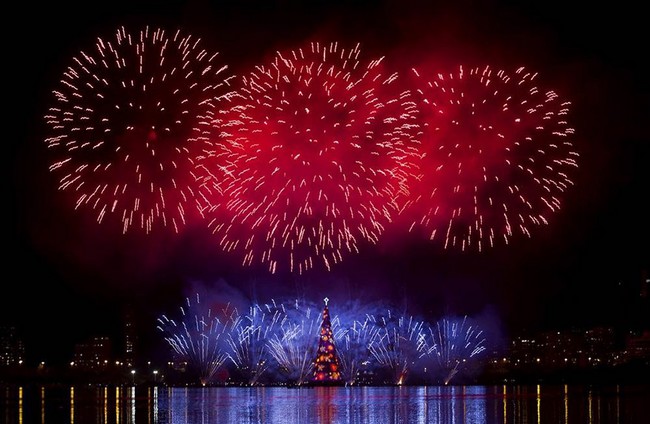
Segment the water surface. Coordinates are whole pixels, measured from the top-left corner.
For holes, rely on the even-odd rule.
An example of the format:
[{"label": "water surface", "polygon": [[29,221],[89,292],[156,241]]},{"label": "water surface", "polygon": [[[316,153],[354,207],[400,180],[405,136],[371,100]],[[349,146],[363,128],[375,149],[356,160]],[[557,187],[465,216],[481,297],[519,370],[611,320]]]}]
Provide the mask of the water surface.
[{"label": "water surface", "polygon": [[4,423],[55,423],[116,423],[190,424],[226,423],[230,424],[349,423],[398,424],[423,423],[456,424],[467,423],[503,424],[584,423],[650,424],[650,386],[499,385],[491,386],[318,387],[312,388],[258,387],[227,387],[63,386],[4,386],[0,395]]}]

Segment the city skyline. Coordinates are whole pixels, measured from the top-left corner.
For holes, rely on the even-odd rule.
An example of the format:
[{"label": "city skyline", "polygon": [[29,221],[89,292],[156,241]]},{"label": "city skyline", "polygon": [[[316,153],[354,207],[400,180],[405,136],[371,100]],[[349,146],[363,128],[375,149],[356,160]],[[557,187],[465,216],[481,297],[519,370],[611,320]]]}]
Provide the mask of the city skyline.
[{"label": "city skyline", "polygon": [[512,337],[497,333],[480,317],[447,316],[434,322],[421,321],[417,316],[401,315],[395,310],[380,308],[374,312],[365,305],[343,305],[342,312],[330,318],[326,304],[321,315],[317,303],[290,300],[263,305],[255,305],[241,315],[228,304],[228,313],[213,312],[218,305],[207,299],[200,300],[198,294],[193,302],[190,298],[180,310],[183,314],[166,315],[158,320],[157,328],[164,334],[165,344],[145,350],[131,333],[136,325],[126,313],[122,334],[95,335],[74,343],[68,357],[61,362],[30,359],[20,334],[12,327],[0,326],[0,357],[4,378],[51,379],[69,378],[100,382],[132,380],[138,373],[138,381],[211,385],[278,385],[328,384],[323,378],[326,367],[318,363],[332,363],[330,379],[341,384],[371,384],[407,385],[437,382],[443,384],[504,379],[523,380],[547,378],[576,379],[607,378],[630,379],[646,367],[650,345],[650,330],[621,331],[611,326],[559,329],[523,333]]},{"label": "city skyline", "polygon": [[[19,33],[9,48],[19,73],[10,90],[10,166],[5,169],[9,197],[10,251],[7,261],[9,278],[3,290],[0,323],[18,326],[30,350],[61,359],[76,341],[122,328],[121,316],[126,305],[133,305],[144,323],[177,308],[196,287],[212,287],[221,298],[267,302],[274,298],[303,297],[316,301],[329,296],[333,312],[337,302],[356,299],[402,306],[413,313],[436,319],[447,314],[489,315],[505,334],[530,329],[607,324],[628,325],[631,305],[648,283],[650,224],[645,203],[649,186],[648,87],[640,51],[643,44],[641,15],[620,5],[611,10],[597,10],[589,21],[581,11],[558,4],[527,10],[489,2],[476,3],[471,11],[449,6],[383,1],[371,4],[318,3],[309,7],[293,2],[269,2],[263,6],[178,1],[159,9],[153,2],[108,4],[102,13],[54,5]],[[196,34],[239,74],[268,59],[277,50],[289,50],[312,39],[361,45],[361,50],[374,56],[385,55],[388,64],[397,68],[426,64],[448,69],[462,63],[508,68],[523,65],[535,70],[572,104],[571,122],[576,150],[580,154],[578,170],[560,208],[545,226],[531,228],[531,237],[515,236],[508,243],[478,253],[442,249],[440,243],[387,231],[378,243],[360,242],[358,254],[349,254],[328,272],[270,274],[264,264],[241,266],[241,258],[222,252],[202,225],[190,226],[179,233],[121,234],[119,225],[97,224],[94,215],[70,208],[48,169],[49,154],[44,143],[44,119],[52,89],[71,57],[99,36],[110,34],[120,25],[179,27]],[[152,342],[158,337],[153,326],[150,332]]]}]

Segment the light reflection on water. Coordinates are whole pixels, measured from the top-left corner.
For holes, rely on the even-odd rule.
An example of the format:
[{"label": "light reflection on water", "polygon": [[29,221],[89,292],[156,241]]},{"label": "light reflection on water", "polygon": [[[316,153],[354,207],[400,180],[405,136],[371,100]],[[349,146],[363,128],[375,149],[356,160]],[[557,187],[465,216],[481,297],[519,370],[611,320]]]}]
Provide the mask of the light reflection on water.
[{"label": "light reflection on water", "polygon": [[265,387],[223,387],[201,388],[197,387],[45,386],[1,386],[0,404],[5,423],[40,423],[157,424],[230,423],[234,424],[345,423],[401,424],[420,423],[463,424],[477,423],[494,424],[542,423],[589,424],[605,423],[630,424],[649,422],[650,386],[583,386],[551,385],[514,386],[497,386],[358,387],[325,387],[303,388]]}]

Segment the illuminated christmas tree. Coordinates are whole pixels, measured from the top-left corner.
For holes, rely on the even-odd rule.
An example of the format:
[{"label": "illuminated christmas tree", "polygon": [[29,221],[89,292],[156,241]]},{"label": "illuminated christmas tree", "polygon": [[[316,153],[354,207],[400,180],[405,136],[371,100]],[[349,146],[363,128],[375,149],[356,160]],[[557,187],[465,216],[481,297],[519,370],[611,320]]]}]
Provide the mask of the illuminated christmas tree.
[{"label": "illuminated christmas tree", "polygon": [[327,297],[324,299],[325,305],[323,311],[323,319],[320,329],[319,344],[314,366],[314,381],[317,383],[336,383],[341,382],[341,377],[339,369],[339,362],[333,337],[329,312],[327,304],[329,299]]}]

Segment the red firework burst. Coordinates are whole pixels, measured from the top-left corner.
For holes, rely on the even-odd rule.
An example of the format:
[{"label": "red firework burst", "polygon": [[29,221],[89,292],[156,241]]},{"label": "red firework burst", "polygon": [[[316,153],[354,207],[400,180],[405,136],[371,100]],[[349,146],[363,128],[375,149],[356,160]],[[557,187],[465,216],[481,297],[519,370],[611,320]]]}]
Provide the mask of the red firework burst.
[{"label": "red firework burst", "polygon": [[357,252],[361,241],[377,242],[386,225],[397,211],[396,197],[405,187],[405,182],[414,162],[415,105],[407,93],[400,92],[395,83],[396,74],[383,75],[383,58],[362,63],[359,46],[350,49],[340,48],[337,43],[327,44],[311,43],[305,48],[277,54],[268,65],[259,66],[242,79],[242,87],[236,105],[216,118],[214,124],[219,133],[198,164],[210,202],[205,213],[211,215],[209,225],[226,251],[242,251],[244,266],[261,261],[272,273],[281,269],[302,273],[320,262],[328,269],[349,252]]},{"label": "red firework burst", "polygon": [[572,145],[574,131],[567,120],[571,104],[560,98],[554,91],[541,89],[537,84],[538,75],[522,67],[512,73],[487,67],[466,69],[460,66],[454,73],[436,75],[430,79],[413,70],[411,81],[414,85],[423,129],[421,173],[416,184],[411,186],[411,196],[405,199],[405,212],[412,224],[409,230],[423,229],[430,239],[443,239],[445,248],[480,250],[494,246],[498,239],[506,243],[517,233],[530,236],[530,227],[548,223],[548,216],[559,209],[565,192],[572,184],[570,177],[577,165],[578,156]]},{"label": "red firework burst", "polygon": [[192,159],[188,154],[188,145],[203,135],[202,125],[221,101],[229,96],[229,78],[226,74],[227,67],[216,63],[217,53],[209,53],[200,46],[200,39],[177,32],[169,35],[162,29],[146,28],[132,35],[122,26],[110,39],[97,38],[94,47],[73,57],[53,92],[55,101],[45,117],[50,132],[45,141],[55,156],[49,170],[60,174],[59,188],[73,194],[77,208],[84,207],[92,208],[99,223],[111,215],[120,218],[123,232],[137,226],[148,234],[156,224],[173,228],[177,233],[190,214],[200,210],[196,204]]}]

